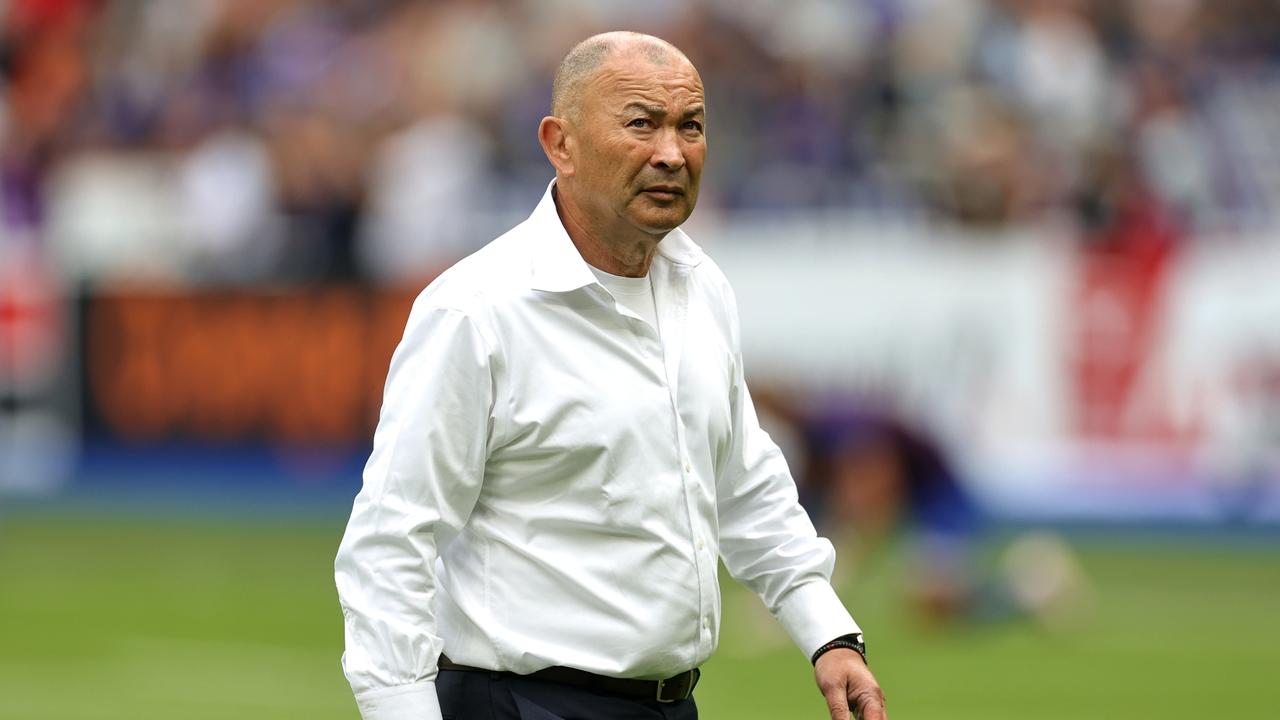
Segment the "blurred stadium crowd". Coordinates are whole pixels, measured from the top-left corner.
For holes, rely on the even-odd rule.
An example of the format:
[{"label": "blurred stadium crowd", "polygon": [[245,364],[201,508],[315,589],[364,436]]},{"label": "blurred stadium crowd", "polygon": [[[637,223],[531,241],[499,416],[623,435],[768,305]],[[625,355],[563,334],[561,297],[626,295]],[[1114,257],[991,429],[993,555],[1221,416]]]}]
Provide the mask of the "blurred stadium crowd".
[{"label": "blurred stadium crowd", "polygon": [[[992,495],[969,497],[976,474],[1014,507],[1038,490],[1051,510],[1095,517],[1249,517],[1266,493],[1280,518],[1280,336],[1271,259],[1280,246],[1280,3],[1270,0],[383,0],[0,0],[0,491],[127,487],[148,472],[193,486],[202,464],[217,489],[307,475],[306,496],[330,478],[346,493],[360,473],[343,462],[364,452],[389,356],[422,281],[526,217],[553,175],[534,136],[559,58],[578,40],[604,29],[629,28],[662,36],[688,52],[707,86],[710,154],[694,224],[715,223],[737,248],[773,250],[741,259],[735,286],[782,307],[781,293],[801,298],[766,323],[765,345],[793,347],[754,390],[768,428],[785,448],[814,517],[860,561],[910,523],[917,531],[911,600],[932,619],[1056,616],[1082,587],[1074,561],[1052,537],[1013,543],[1000,571],[973,570]],[[910,243],[924,239],[898,259],[827,251]],[[808,254],[780,287],[776,263],[811,240]],[[1171,263],[1188,244],[1228,263]],[[852,395],[827,397],[835,372]],[[283,452],[312,442],[334,453]],[[798,286],[824,287],[807,302]]]},{"label": "blurred stadium crowd", "polygon": [[1220,237],[1274,224],[1280,213],[1280,5],[1264,0],[659,0],[640,4],[618,0],[182,0],[0,0],[0,249],[46,255],[70,278],[156,277],[197,282],[288,282],[326,279],[417,280],[466,253],[525,216],[550,176],[533,131],[547,107],[551,73],[567,47],[591,32],[620,26],[659,34],[689,52],[708,88],[712,149],[700,214],[824,209],[889,223],[952,223],[989,230],[1050,222],[1088,240],[1129,222],[1159,227],[1161,237]]}]

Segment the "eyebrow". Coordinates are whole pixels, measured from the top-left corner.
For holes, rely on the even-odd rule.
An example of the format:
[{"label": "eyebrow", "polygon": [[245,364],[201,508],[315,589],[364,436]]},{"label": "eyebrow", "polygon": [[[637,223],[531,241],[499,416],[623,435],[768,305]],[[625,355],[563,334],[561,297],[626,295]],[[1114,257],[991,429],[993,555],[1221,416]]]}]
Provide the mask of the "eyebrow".
[{"label": "eyebrow", "polygon": [[[657,117],[663,117],[667,115],[666,110],[660,106],[650,105],[633,101],[624,106],[623,112],[628,113],[635,111],[643,112],[647,115]],[[681,115],[682,119],[702,115],[705,111],[702,104],[692,106],[684,111]]]}]

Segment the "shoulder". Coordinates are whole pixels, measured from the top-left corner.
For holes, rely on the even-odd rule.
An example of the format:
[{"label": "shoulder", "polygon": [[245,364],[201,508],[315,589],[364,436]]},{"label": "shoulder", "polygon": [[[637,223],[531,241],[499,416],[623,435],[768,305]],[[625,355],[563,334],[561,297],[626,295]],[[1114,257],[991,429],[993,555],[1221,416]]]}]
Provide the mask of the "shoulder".
[{"label": "shoulder", "polygon": [[686,256],[692,263],[688,272],[691,303],[697,305],[711,317],[716,325],[721,328],[735,347],[739,341],[739,330],[740,326],[737,299],[729,279],[720,266],[682,231],[678,231],[683,245],[687,250]]},{"label": "shoulder", "polygon": [[492,352],[503,355],[503,328],[511,326],[510,315],[519,313],[518,307],[528,302],[530,295],[530,252],[529,233],[522,223],[445,270],[421,291],[415,300],[406,323],[405,338],[449,332],[475,333]]},{"label": "shoulder", "polygon": [[415,301],[414,310],[449,309],[474,317],[486,315],[487,311],[524,295],[529,291],[530,253],[523,222],[447,269],[422,290]]},{"label": "shoulder", "polygon": [[695,287],[706,293],[708,300],[721,303],[732,312],[736,312],[736,301],[731,283],[721,268],[712,257],[691,239],[683,230],[678,229],[674,232],[679,233],[678,240],[686,250],[686,254],[695,261],[690,271],[690,277]]}]

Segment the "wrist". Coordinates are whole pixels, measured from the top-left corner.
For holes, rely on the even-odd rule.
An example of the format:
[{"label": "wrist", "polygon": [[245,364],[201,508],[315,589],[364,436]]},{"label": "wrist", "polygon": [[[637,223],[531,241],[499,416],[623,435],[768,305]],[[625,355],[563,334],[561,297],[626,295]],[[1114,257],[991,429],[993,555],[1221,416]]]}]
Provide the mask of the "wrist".
[{"label": "wrist", "polygon": [[862,633],[855,633],[842,636],[829,641],[818,648],[810,658],[815,667],[820,657],[831,650],[840,649],[848,649],[857,652],[862,658],[864,663],[868,663],[865,644]]}]

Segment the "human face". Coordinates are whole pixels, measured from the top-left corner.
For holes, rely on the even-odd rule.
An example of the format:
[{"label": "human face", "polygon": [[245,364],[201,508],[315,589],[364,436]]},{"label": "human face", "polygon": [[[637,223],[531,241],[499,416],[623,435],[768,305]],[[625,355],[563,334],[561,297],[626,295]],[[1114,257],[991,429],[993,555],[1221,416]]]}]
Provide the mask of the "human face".
[{"label": "human face", "polygon": [[575,193],[599,231],[613,234],[627,229],[661,237],[685,221],[695,207],[706,149],[703,86],[694,67],[675,54],[659,65],[641,52],[611,57],[588,85],[578,121],[574,171]]}]

